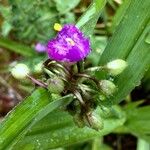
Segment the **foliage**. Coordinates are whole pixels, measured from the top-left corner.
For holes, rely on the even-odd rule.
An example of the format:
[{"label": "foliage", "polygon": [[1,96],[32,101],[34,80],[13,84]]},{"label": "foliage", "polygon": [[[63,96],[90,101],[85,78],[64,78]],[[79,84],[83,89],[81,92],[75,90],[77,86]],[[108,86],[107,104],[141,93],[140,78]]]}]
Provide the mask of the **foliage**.
[{"label": "foliage", "polygon": [[[17,39],[21,40],[24,42],[31,42],[38,41],[45,42],[50,38],[54,36],[55,34],[54,30],[51,28],[55,22],[58,22],[62,20],[61,24],[62,23],[70,22],[68,21],[70,18],[74,19],[74,15],[71,13],[69,11],[76,6],[79,2],[79,0],[68,1],[64,3],[61,3],[60,0],[51,1],[47,0],[44,1],[40,0],[29,0],[25,1],[19,0],[9,0],[8,3],[10,6],[5,7],[2,5],[0,5],[0,11],[5,19],[5,20],[2,26],[2,36],[7,36],[12,30],[12,36]],[[64,15],[67,13],[69,15]],[[63,11],[66,10],[65,12]]]},{"label": "foliage", "polygon": [[[109,103],[117,103],[121,101],[134,87],[140,84],[140,81],[144,74],[146,70],[148,70],[150,62],[149,43],[145,41],[148,37],[150,28],[149,23],[150,12],[149,9],[150,4],[149,1],[145,1],[144,4],[142,0],[140,1],[133,0],[126,11],[123,18],[122,19],[113,36],[107,46],[100,60],[99,64],[104,64],[109,61],[113,59],[119,58],[124,59],[127,61],[128,65],[127,69],[115,80],[116,84],[118,87],[118,91],[110,99]],[[133,24],[133,19],[135,20]],[[144,7],[145,9],[142,8]],[[135,18],[136,15],[136,20]]]}]

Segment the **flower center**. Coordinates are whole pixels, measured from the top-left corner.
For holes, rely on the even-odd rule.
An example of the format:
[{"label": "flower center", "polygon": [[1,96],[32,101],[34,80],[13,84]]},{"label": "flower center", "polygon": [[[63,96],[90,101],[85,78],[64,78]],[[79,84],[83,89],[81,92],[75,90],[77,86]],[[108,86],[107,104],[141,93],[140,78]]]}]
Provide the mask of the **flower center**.
[{"label": "flower center", "polygon": [[73,46],[75,45],[75,42],[70,38],[66,38],[66,41],[69,42],[70,45]]}]

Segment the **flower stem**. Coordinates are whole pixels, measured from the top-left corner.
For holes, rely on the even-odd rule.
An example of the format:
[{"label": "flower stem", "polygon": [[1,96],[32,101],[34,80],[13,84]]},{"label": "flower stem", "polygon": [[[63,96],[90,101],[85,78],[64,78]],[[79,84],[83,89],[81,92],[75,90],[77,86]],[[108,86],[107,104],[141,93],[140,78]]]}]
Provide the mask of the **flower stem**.
[{"label": "flower stem", "polygon": [[92,67],[85,70],[85,72],[92,72],[99,71],[104,69],[106,68],[102,66],[98,66],[96,67]]},{"label": "flower stem", "polygon": [[41,87],[47,88],[47,84],[43,83],[43,82],[36,79],[32,77],[28,74],[27,75],[27,76],[32,82]]},{"label": "flower stem", "polygon": [[94,77],[91,77],[90,75],[82,73],[77,73],[79,74],[75,74],[75,76],[80,77],[86,78],[94,81],[96,84],[97,86],[99,84],[99,80]]}]

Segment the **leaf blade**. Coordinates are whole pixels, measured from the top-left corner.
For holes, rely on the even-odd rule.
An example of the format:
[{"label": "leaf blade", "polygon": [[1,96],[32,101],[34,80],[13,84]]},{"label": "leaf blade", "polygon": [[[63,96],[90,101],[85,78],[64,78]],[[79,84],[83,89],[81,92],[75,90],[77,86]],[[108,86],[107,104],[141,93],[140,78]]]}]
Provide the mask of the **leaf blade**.
[{"label": "leaf blade", "polygon": [[[83,128],[78,128],[74,123],[71,116],[66,113],[61,111],[52,113],[42,120],[34,127],[33,127],[23,140],[14,147],[16,150],[22,148],[20,147],[25,147],[29,145],[33,147],[38,150],[42,147],[43,149],[47,149],[56,148],[69,145],[76,143],[85,141],[96,137],[97,136],[101,136],[105,135],[109,133],[117,127],[122,125],[124,123],[125,119],[125,114],[120,109],[116,108],[115,107],[116,112],[120,115],[118,117],[106,118],[104,120],[105,128],[99,131],[96,131],[87,127]],[[97,110],[97,114],[100,114],[99,110],[98,112]]]},{"label": "leaf blade", "polygon": [[5,38],[0,38],[0,46],[5,48],[9,50],[22,55],[28,57],[35,56],[36,53],[35,53],[34,49],[33,49],[29,47],[18,43]]},{"label": "leaf blade", "polygon": [[46,89],[40,88],[39,88],[30,96],[26,99],[19,105],[13,110],[11,112],[0,125],[0,149],[11,149],[13,146],[15,144],[26,134],[29,128],[30,128],[45,116],[52,111],[62,105],[68,104],[72,95],[69,95],[66,97],[61,98],[56,101],[50,101],[49,99],[50,95],[48,91]]},{"label": "leaf blade", "polygon": [[[149,43],[145,42],[145,39],[150,29],[149,27],[150,11],[148,8],[150,5],[149,1],[147,0],[143,2],[142,0],[138,1],[137,0],[133,0],[128,8],[125,14],[125,15],[109,43],[106,48],[100,60],[100,64],[102,65],[111,60],[120,58],[126,60],[128,64],[128,66],[124,72],[115,79],[115,83],[118,88],[118,91],[111,97],[107,99],[109,100],[103,103],[105,105],[112,105],[118,103],[124,99],[134,87],[138,85],[146,70],[148,69],[150,62]],[[134,19],[134,23],[132,22]],[[146,15],[144,14],[147,13]]]},{"label": "leaf blade", "polygon": [[81,17],[78,21],[76,25],[76,26],[80,28],[81,30],[85,35],[90,37],[93,33],[94,28],[101,13],[103,8],[104,8],[105,4],[106,4],[106,0],[94,0],[92,4],[91,4],[87,10]]}]

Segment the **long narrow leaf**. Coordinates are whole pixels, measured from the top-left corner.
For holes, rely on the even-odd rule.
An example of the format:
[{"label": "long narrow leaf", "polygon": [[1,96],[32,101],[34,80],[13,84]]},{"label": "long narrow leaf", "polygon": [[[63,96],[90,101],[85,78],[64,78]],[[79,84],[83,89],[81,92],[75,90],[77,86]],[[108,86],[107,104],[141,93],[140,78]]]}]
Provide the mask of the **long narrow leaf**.
[{"label": "long narrow leaf", "polygon": [[82,33],[83,31],[85,35],[90,37],[93,33],[94,28],[101,13],[106,3],[106,0],[94,0],[92,4],[91,4],[87,10],[81,17],[77,23],[76,25],[82,30]]},{"label": "long narrow leaf", "polygon": [[15,52],[24,56],[31,57],[29,56],[34,56],[35,55],[35,51],[31,48],[22,44],[21,44],[17,42],[15,42],[5,38],[0,38],[0,47],[3,47],[13,52]]},{"label": "long narrow leaf", "polygon": [[130,53],[137,42],[139,38],[145,29],[150,19],[150,5],[149,0],[132,0],[119,25],[115,31],[115,32],[109,42],[100,60],[100,64],[104,64],[109,61],[113,59],[120,58],[124,59],[128,57],[129,53]]},{"label": "long narrow leaf", "polygon": [[150,21],[150,8],[149,10],[150,5],[149,0],[141,1],[143,0],[135,0],[131,1],[130,5],[125,14],[124,17],[121,22],[109,43],[104,52],[101,58],[100,63],[101,64],[105,64],[105,63],[114,59],[121,58],[126,60],[128,64],[127,68],[121,75],[116,78],[115,82],[117,87],[118,87],[118,91],[106,102],[108,106],[108,104],[114,104],[119,102],[130,92],[135,86],[139,85],[140,81],[143,76],[145,72],[149,67],[150,61],[150,45],[147,39],[149,34],[150,26],[149,19]]},{"label": "long narrow leaf", "polygon": [[50,98],[51,98],[50,94],[46,91],[48,90],[43,89],[39,88],[41,89],[36,90],[32,95],[24,100],[24,102],[17,106],[5,119],[1,124],[0,127],[0,149],[12,149],[13,145],[18,142],[18,140],[24,136],[30,127],[31,127],[40,120],[44,117],[49,113],[60,106],[68,103],[70,96],[58,100],[53,102],[51,102]]},{"label": "long narrow leaf", "polygon": [[[58,147],[70,145],[78,142],[82,142],[88,140],[97,136],[101,136],[105,135],[109,133],[116,128],[124,123],[125,119],[125,114],[117,107],[118,108],[114,108],[116,112],[119,116],[110,117],[104,118],[104,129],[100,130],[101,131],[96,131],[87,127],[81,128],[77,127],[74,123],[71,116],[69,115],[65,112],[60,111],[51,113],[32,128],[23,140],[17,144],[14,148],[14,150],[18,150],[24,148],[29,149],[29,147],[31,147],[36,150],[45,149],[57,148]],[[100,109],[97,110],[97,115],[100,115]]]}]

